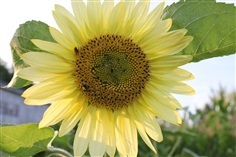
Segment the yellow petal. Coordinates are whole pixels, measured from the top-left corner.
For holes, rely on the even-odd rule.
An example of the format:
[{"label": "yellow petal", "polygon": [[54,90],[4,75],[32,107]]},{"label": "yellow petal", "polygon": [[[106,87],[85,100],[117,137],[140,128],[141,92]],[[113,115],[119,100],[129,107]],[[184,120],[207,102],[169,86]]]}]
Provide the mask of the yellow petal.
[{"label": "yellow petal", "polygon": [[149,61],[150,67],[151,68],[174,68],[185,64],[191,61],[192,60],[192,56],[188,55],[179,55],[177,56],[170,56],[158,58],[154,59]]},{"label": "yellow petal", "polygon": [[139,120],[143,125],[145,129],[145,130],[152,139],[154,139],[154,140],[159,142],[163,140],[162,134],[159,124],[158,124],[156,119],[154,115],[153,114],[149,112],[149,110],[141,105],[141,107],[138,103],[139,109],[136,109],[135,112]]},{"label": "yellow petal", "polygon": [[[124,10],[124,6],[125,7],[123,2],[121,2],[117,4],[112,11],[110,16],[109,25],[109,33],[116,34],[122,30],[123,22],[124,18],[123,18],[125,14]],[[118,19],[120,20],[117,20]],[[122,35],[122,32],[121,33]]]},{"label": "yellow petal", "polygon": [[88,109],[86,114],[82,117],[75,135],[73,147],[75,157],[79,156],[83,156],[87,149],[89,142],[91,138],[92,131],[90,131],[94,129],[95,122],[94,124],[95,118],[95,107],[91,106],[93,107],[89,106],[91,107]]},{"label": "yellow petal", "polygon": [[106,109],[100,108],[101,109],[97,109],[95,113],[95,117],[94,121],[95,125],[94,124],[91,138],[89,145],[89,151],[91,156],[98,156],[96,157],[103,156],[104,154],[106,149],[107,133],[108,118],[106,114]]},{"label": "yellow petal", "polygon": [[75,104],[74,107],[71,107],[70,111],[67,112],[70,113],[63,121],[60,127],[59,134],[59,136],[63,136],[70,132],[75,126],[79,121],[84,114],[87,113],[86,108],[86,103],[84,99],[79,100],[81,101],[76,102],[76,106]]},{"label": "yellow petal", "polygon": [[91,33],[89,33],[87,34],[88,29],[87,31],[86,26],[87,24],[88,26],[88,18],[87,11],[87,7],[84,2],[83,0],[76,0],[78,1],[71,0],[71,3],[74,14],[77,20],[80,27],[80,31],[84,31],[83,34],[86,35],[87,39],[89,36],[87,35]]},{"label": "yellow petal", "polygon": [[93,36],[96,36],[101,35],[102,31],[104,31],[103,24],[103,18],[102,14],[103,16],[102,6],[100,0],[88,0],[87,3],[87,14],[89,18],[88,19],[88,28],[89,26],[91,33],[92,31]]},{"label": "yellow petal", "polygon": [[[156,100],[157,101],[162,105],[167,106],[175,110],[177,109],[181,109],[182,108],[180,103],[168,92],[163,91],[159,90],[156,88],[155,88],[151,85],[147,83],[145,88],[148,93],[153,96]],[[168,104],[167,102],[168,100]]]},{"label": "yellow petal", "polygon": [[[55,40],[61,45],[71,51],[73,51],[75,47],[76,47],[78,46],[74,44],[76,43],[71,42],[68,38],[56,29],[52,27],[49,27],[50,34],[51,34],[54,39]],[[55,18],[57,19],[58,18],[55,14]]]},{"label": "yellow petal", "polygon": [[[149,32],[154,29],[154,27],[160,23],[161,17],[163,11],[164,5],[164,3],[160,3],[154,10],[151,10],[153,11],[146,16],[148,17],[141,17],[143,21],[144,22],[137,21],[137,24],[135,26],[137,27],[135,33],[134,31],[132,36],[137,42],[140,38],[142,40],[145,35],[147,35],[147,32]],[[159,28],[156,30],[160,30]],[[160,34],[159,32],[158,35]],[[156,35],[157,37],[157,34]]]},{"label": "yellow petal", "polygon": [[59,73],[63,73],[68,72],[73,70],[73,65],[65,62],[65,60],[54,55],[47,53],[33,52],[30,52],[23,54],[22,57],[25,62],[30,65],[30,66],[44,69],[45,71]]},{"label": "yellow petal", "polygon": [[195,94],[195,92],[193,88],[186,84],[179,81],[160,81],[157,83],[153,83],[156,81],[150,81],[149,83],[154,87],[159,90],[160,90],[172,93],[179,94],[187,95],[191,95]]},{"label": "yellow petal", "polygon": [[[130,19],[129,19],[131,15],[132,11],[133,10],[130,10],[128,11],[133,3],[132,2],[126,3],[125,1],[125,3],[121,1],[115,6],[111,13],[111,15],[109,19],[110,23],[110,24],[109,28],[111,33],[117,34],[118,32],[121,35],[128,36],[126,37],[130,36],[130,32],[132,31],[132,24]],[[121,20],[116,20],[114,19],[118,18]]]},{"label": "yellow petal", "polygon": [[151,49],[145,46],[151,44],[153,45],[154,44],[156,45],[157,43],[152,41],[155,41],[160,38],[164,36],[171,27],[172,25],[172,21],[170,18],[163,21],[160,21],[155,25],[151,28],[135,36],[137,37],[133,40],[138,43],[139,43],[140,47],[147,53],[151,53],[150,50]]},{"label": "yellow petal", "polygon": [[160,80],[165,80],[180,81],[184,81],[193,79],[194,77],[191,73],[185,70],[179,68],[175,68],[173,69],[161,69],[154,71],[150,71],[151,78],[152,76],[154,81],[155,80],[157,79]]},{"label": "yellow petal", "polygon": [[53,125],[61,121],[65,116],[69,110],[72,105],[74,105],[74,99],[72,98],[70,99],[65,99],[54,102],[45,112],[42,119],[39,124],[39,128],[46,127],[50,125]]},{"label": "yellow petal", "polygon": [[115,124],[114,126],[114,115],[112,111],[110,110],[106,110],[106,113],[104,114],[108,115],[106,116],[110,118],[108,118],[107,127],[108,131],[107,136],[107,146],[106,151],[108,155],[112,157],[113,156],[115,155],[116,147],[115,131],[114,128]]},{"label": "yellow petal", "polygon": [[[185,38],[184,36],[182,40],[178,42],[173,45],[169,44],[169,43],[173,41],[171,41],[164,43],[161,45],[155,45],[154,47],[154,42],[148,46],[150,47],[148,48],[144,48],[148,50],[146,52],[147,54],[147,58],[151,60],[157,58],[161,58],[159,57],[174,55],[178,53],[188,46],[191,41],[192,41],[193,37],[189,36],[186,36]],[[162,43],[162,41],[161,41],[157,43]]]},{"label": "yellow petal", "polygon": [[24,97],[35,99],[41,99],[49,97],[58,93],[61,91],[68,89],[71,89],[71,92],[75,91],[74,90],[74,80],[72,79],[68,79],[68,82],[58,81],[54,79],[51,79],[56,81],[54,82],[49,81],[43,82],[41,82],[27,89],[22,95]]},{"label": "yellow petal", "polygon": [[103,24],[104,28],[109,28],[109,26],[110,18],[109,18],[113,9],[114,5],[114,1],[112,0],[104,0],[103,4],[102,2],[102,6],[103,16],[102,14],[103,18]]},{"label": "yellow petal", "polygon": [[36,82],[40,82],[54,77],[57,77],[57,74],[55,74],[43,71],[37,68],[33,67],[28,67],[26,68],[25,68],[21,70],[17,73],[17,76],[24,79]]},{"label": "yellow petal", "polygon": [[138,116],[137,115],[136,111],[137,109],[132,106],[136,106],[140,104],[135,104],[133,105],[128,107],[129,112],[135,124],[139,134],[143,140],[156,155],[157,153],[150,140],[146,133],[146,131],[145,131],[143,123],[142,124],[143,119],[142,119]]},{"label": "yellow petal", "polygon": [[29,98],[27,96],[24,102],[25,104],[32,105],[43,105],[48,104],[57,100],[64,99],[68,98],[75,97],[78,95],[75,88],[73,89],[66,89],[59,92],[55,94],[48,97],[43,98],[39,99]]},{"label": "yellow petal", "polygon": [[140,31],[143,31],[142,26],[146,24],[146,21],[148,14],[150,2],[151,1],[147,0],[145,1],[140,1],[137,3],[132,11],[131,18],[129,19],[133,22],[131,22],[132,26],[130,27],[132,27],[132,31],[127,35],[129,35],[135,38],[136,35],[139,34]]},{"label": "yellow petal", "polygon": [[31,40],[35,45],[41,49],[51,53],[57,56],[64,58],[64,59],[74,61],[76,58],[74,51],[69,50],[66,48],[57,43],[50,42],[36,39],[32,39],[34,40]]},{"label": "yellow petal", "polygon": [[59,5],[55,5],[55,10],[53,13],[54,18],[56,21],[62,32],[69,40],[74,46],[75,48],[76,46],[78,47],[83,45],[84,40],[84,36],[83,31],[82,32],[79,25],[77,22],[76,18],[69,12],[63,7]]},{"label": "yellow petal", "polygon": [[147,133],[150,137],[156,141],[161,142],[163,139],[162,133],[159,125],[157,122],[157,120],[154,115],[149,112],[144,108],[142,111],[143,112],[138,112],[139,115],[138,116],[142,117],[144,127]]},{"label": "yellow petal", "polygon": [[[134,0],[124,0],[125,9],[124,13],[125,11],[125,16],[123,17],[124,19],[124,23],[125,25],[129,22],[127,21],[130,21],[131,15],[136,3]],[[131,33],[127,31],[129,30],[124,30],[126,35],[126,33],[127,33]]]},{"label": "yellow petal", "polygon": [[[127,111],[123,111],[126,109],[122,109],[121,111],[115,111],[115,133],[117,149],[121,157],[122,156],[137,156],[138,150],[137,131],[135,125],[128,114],[127,115]],[[125,127],[128,126],[130,127]]]},{"label": "yellow petal", "polygon": [[[181,124],[182,122],[181,118],[178,112],[168,107],[164,106],[160,104],[150,95],[145,91],[143,91],[142,97],[143,98],[139,100],[140,104],[143,104],[141,105],[145,106],[158,117],[164,119],[164,120],[176,125]],[[165,102],[168,103],[168,102],[169,101]]]}]

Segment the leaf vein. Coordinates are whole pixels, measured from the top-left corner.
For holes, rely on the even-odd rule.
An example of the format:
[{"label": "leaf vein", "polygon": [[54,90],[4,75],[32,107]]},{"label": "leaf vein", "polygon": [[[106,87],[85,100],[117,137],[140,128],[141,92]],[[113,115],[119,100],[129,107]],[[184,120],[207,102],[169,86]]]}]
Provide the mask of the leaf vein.
[{"label": "leaf vein", "polygon": [[213,22],[213,24],[211,28],[209,28],[209,29],[203,37],[201,41],[199,43],[194,53],[195,54],[198,52],[200,47],[202,43],[205,39],[209,33],[213,28],[216,24],[219,18],[219,17],[218,15],[216,19],[214,24]]},{"label": "leaf vein", "polygon": [[[233,29],[221,39],[219,43],[216,48],[216,49],[219,48],[220,44],[224,41],[224,39],[228,36],[234,31],[236,30],[236,28]],[[236,40],[234,41],[235,42]],[[235,44],[235,43],[234,43],[234,44]]]}]

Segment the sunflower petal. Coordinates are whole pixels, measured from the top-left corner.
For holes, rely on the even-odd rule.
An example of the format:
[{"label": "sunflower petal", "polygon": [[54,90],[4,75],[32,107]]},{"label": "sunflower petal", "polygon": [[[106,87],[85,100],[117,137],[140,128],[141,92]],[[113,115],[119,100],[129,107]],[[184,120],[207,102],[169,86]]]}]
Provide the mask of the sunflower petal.
[{"label": "sunflower petal", "polygon": [[92,135],[92,131],[90,131],[94,129],[95,122],[94,124],[95,107],[90,107],[87,111],[87,113],[82,117],[75,135],[73,147],[75,157],[76,156],[83,156],[83,155],[86,151],[90,140]]},{"label": "sunflower petal", "polygon": [[17,73],[17,76],[24,79],[32,81],[39,82],[49,79],[54,78],[52,77],[56,77],[59,75],[51,73],[50,73],[43,71],[38,68],[32,67],[29,67],[25,68],[21,70]]},{"label": "sunflower petal", "polygon": [[102,4],[103,9],[102,7],[103,15],[102,14],[103,18],[103,24],[104,28],[108,28],[109,26],[109,20],[110,22],[109,18],[113,9],[114,5],[114,1],[112,0],[104,0],[104,1]]},{"label": "sunflower petal", "polygon": [[77,22],[76,20],[70,12],[69,12],[63,7],[59,5],[55,5],[55,11],[53,11],[53,16],[56,22],[62,32],[74,46],[81,46],[81,42],[80,44],[81,38],[81,33],[78,28],[77,26]]},{"label": "sunflower petal", "polygon": [[[42,119],[39,124],[39,128],[46,127],[50,125],[53,125],[61,121],[65,116],[70,108],[73,104],[74,100],[73,98],[69,99],[65,99],[54,102],[45,112]],[[61,114],[58,114],[59,113]]]},{"label": "sunflower petal", "polygon": [[[134,110],[133,106],[129,106],[128,109],[131,116],[131,117],[135,123],[137,129],[139,134],[142,138],[144,141],[155,154],[157,154],[157,153],[150,140],[145,131],[143,123],[140,122],[142,122],[142,118],[141,121],[139,116],[137,116],[137,115],[135,111],[134,112],[135,108]],[[135,104],[133,105],[137,105],[139,104]]]},{"label": "sunflower petal", "polygon": [[[137,138],[137,132],[136,128],[134,124],[131,120],[129,115],[127,115],[127,111],[115,111],[115,121],[116,119],[115,133],[117,149],[121,157],[122,156],[137,156],[138,151]],[[128,126],[130,127],[125,127]]]},{"label": "sunflower petal", "polygon": [[75,59],[75,53],[72,51],[71,51],[57,43],[45,41],[36,39],[32,39],[31,41],[38,47],[43,50],[47,51],[57,56],[64,58],[64,59],[74,61]]},{"label": "sunflower petal", "polygon": [[160,80],[177,81],[184,81],[193,79],[194,77],[191,73],[185,70],[179,68],[176,68],[172,69],[160,69],[157,71],[151,71],[150,74],[152,78],[153,76],[153,80],[157,80],[156,79]]},{"label": "sunflower petal", "polygon": [[35,99],[41,99],[49,97],[58,93],[61,91],[68,89],[72,89],[74,88],[73,84],[71,84],[70,80],[67,82],[65,82],[63,83],[59,81],[57,83],[55,79],[55,82],[45,81],[47,82],[41,82],[27,89],[22,95],[24,97]]},{"label": "sunflower petal", "polygon": [[[124,3],[121,2],[117,4],[112,11],[110,16],[109,29],[110,33],[115,34],[119,33],[118,32],[122,34],[121,29],[122,31],[123,22],[124,18],[123,18],[125,14],[124,9],[125,5],[124,7]],[[120,20],[117,20],[118,19]]]},{"label": "sunflower petal", "polygon": [[132,30],[129,34],[129,35],[134,37],[134,39],[136,35],[140,33],[139,32],[143,29],[141,29],[144,24],[145,26],[145,19],[147,19],[148,11],[149,11],[150,1],[148,0],[144,1],[140,1],[137,3],[132,11],[130,19],[131,20],[131,24]]},{"label": "sunflower petal", "polygon": [[[60,73],[64,73],[72,70],[73,68],[73,66],[71,64],[67,63],[63,59],[51,54],[47,53],[31,52],[27,52],[29,53],[24,53],[22,56],[23,60],[28,64],[33,67],[41,68],[46,71],[51,72]],[[49,60],[49,62],[45,62],[45,61]]]},{"label": "sunflower petal", "polygon": [[192,60],[192,56],[188,55],[184,55],[180,56],[181,55],[177,56],[171,56],[163,57],[152,60],[150,60],[150,67],[153,68],[177,68],[177,67],[185,64],[191,61]]},{"label": "sunflower petal", "polygon": [[40,99],[28,98],[27,96],[24,102],[25,104],[30,105],[43,105],[48,104],[57,100],[63,100],[61,99],[71,98],[71,95],[76,95],[74,94],[75,90],[76,89],[67,89],[63,90],[55,94],[56,95],[51,95],[51,96]]},{"label": "sunflower petal", "polygon": [[105,152],[106,148],[107,134],[107,126],[106,128],[107,123],[106,123],[108,118],[106,114],[106,109],[98,109],[100,110],[96,110],[95,115],[95,122],[94,131],[93,131],[91,139],[89,145],[89,151],[91,156],[103,156]]},{"label": "sunflower petal", "polygon": [[[163,92],[165,91],[158,90],[151,85],[149,84],[147,84],[146,87],[147,92],[155,98],[157,102],[158,101],[161,105],[167,106],[175,110],[177,109],[181,109],[182,108],[180,103],[168,92]],[[166,100],[168,100],[168,103],[166,103]]]},{"label": "sunflower petal", "polygon": [[154,85],[153,81],[150,81],[150,84],[157,89],[168,92],[178,94],[189,95],[193,95],[195,92],[193,88],[186,84],[179,81],[161,81],[155,84]]},{"label": "sunflower petal", "polygon": [[[50,33],[55,40],[61,45],[71,51],[75,50],[73,49],[78,45],[76,45],[73,43],[64,35],[56,29],[52,27],[49,27],[49,29]],[[55,18],[59,18],[56,16],[55,14]]]},{"label": "sunflower petal", "polygon": [[81,32],[84,36],[85,38],[89,38],[89,34],[91,34],[90,30],[85,27],[88,25],[88,21],[87,8],[83,0],[76,0],[78,1],[71,0],[71,4],[72,6],[73,12],[77,21],[78,21],[78,27]]},{"label": "sunflower petal", "polygon": [[114,115],[112,111],[110,110],[106,110],[106,113],[104,113],[108,116],[106,117],[109,117],[107,124],[108,130],[107,135],[108,133],[107,137],[108,135],[107,140],[107,146],[106,151],[108,155],[112,157],[113,156],[115,155],[116,147],[115,131],[114,126]]},{"label": "sunflower petal", "polygon": [[139,100],[140,104],[143,104],[141,105],[145,106],[158,117],[173,124],[178,125],[182,123],[181,117],[180,116],[178,112],[168,107],[161,105],[150,95],[145,91],[143,91],[142,99]]},{"label": "sunflower petal", "polygon": [[150,53],[154,51],[150,51],[150,48],[146,47],[147,43],[154,45],[154,43],[156,44],[157,43],[152,41],[155,41],[160,38],[164,36],[171,27],[172,25],[172,20],[170,18],[163,21],[159,21],[159,23],[158,23],[151,28],[144,31],[141,32],[143,33],[138,34],[134,40],[135,41],[139,44],[146,53]]},{"label": "sunflower petal", "polygon": [[59,136],[63,136],[67,134],[68,132],[72,130],[79,121],[81,117],[82,117],[85,112],[86,114],[86,108],[83,106],[86,106],[82,103],[85,103],[85,100],[80,101],[82,102],[76,102],[77,105],[73,105],[76,107],[72,107],[68,113],[70,113],[63,121],[60,128],[59,132]]},{"label": "sunflower petal", "polygon": [[92,31],[93,36],[97,36],[101,34],[102,32],[103,31],[104,31],[103,27],[104,21],[103,23],[103,18],[102,14],[103,16],[102,6],[100,0],[88,0],[87,5],[87,14],[89,18],[88,19],[88,25],[90,29],[91,33]]}]

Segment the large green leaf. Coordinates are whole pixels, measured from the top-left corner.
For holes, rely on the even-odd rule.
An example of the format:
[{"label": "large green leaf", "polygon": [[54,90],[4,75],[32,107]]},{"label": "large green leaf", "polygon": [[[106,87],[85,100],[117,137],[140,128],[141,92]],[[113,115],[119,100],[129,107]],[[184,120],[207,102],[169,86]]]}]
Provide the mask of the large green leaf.
[{"label": "large green leaf", "polygon": [[20,88],[28,85],[32,83],[31,82],[27,80],[22,79],[16,76],[16,73],[21,69],[27,67],[27,66],[21,58],[22,54],[30,51],[34,51],[41,52],[41,50],[36,47],[31,41],[31,39],[40,39],[48,41],[53,41],[54,43],[54,40],[50,34],[49,32],[48,25],[42,22],[38,21],[29,21],[25,23],[20,25],[20,26],[16,31],[12,39],[10,44],[12,52],[14,68],[14,75],[7,87],[11,87]]},{"label": "large green leaf", "polygon": [[17,156],[24,156],[22,157],[30,156],[42,151],[46,150],[48,144],[52,138],[54,134],[54,130],[50,128],[46,128],[38,129],[38,124],[21,124],[23,125],[13,126],[1,126],[0,129],[0,151],[1,151],[10,155]]},{"label": "large green leaf", "polygon": [[236,36],[235,38],[236,30],[236,7],[232,4],[217,3],[213,0],[208,1],[204,0],[182,0],[181,2],[175,3],[165,9],[164,18],[173,18],[173,23],[172,30],[184,28],[188,29],[188,35],[194,36],[194,39],[190,45],[180,53],[184,54],[193,55],[193,63],[208,58],[221,56],[233,54],[236,52]]}]

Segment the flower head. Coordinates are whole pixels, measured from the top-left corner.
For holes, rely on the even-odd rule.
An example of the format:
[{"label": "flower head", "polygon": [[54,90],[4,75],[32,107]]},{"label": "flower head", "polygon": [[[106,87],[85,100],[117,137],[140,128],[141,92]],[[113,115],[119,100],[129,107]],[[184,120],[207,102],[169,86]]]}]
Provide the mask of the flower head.
[{"label": "flower head", "polygon": [[88,1],[86,5],[82,0],[72,1],[73,15],[61,6],[56,5],[53,15],[61,31],[51,27],[49,29],[52,36],[56,42],[50,42],[35,39],[31,41],[40,49],[46,53],[30,52],[23,54],[22,58],[29,66],[18,73],[19,77],[36,82],[36,84],[25,91],[22,96],[25,97],[25,103],[31,105],[39,105],[51,103],[51,105],[44,114],[43,118],[40,123],[40,127],[50,126],[62,121],[59,133],[62,136],[66,134],[78,124],[78,128],[75,135],[74,144],[74,156],[82,156],[88,148],[91,156],[102,156],[105,152],[110,156],[114,156],[116,149],[121,156],[136,156],[138,151],[137,133],[141,136],[145,143],[156,153],[155,149],[150,141],[149,137],[158,142],[162,141],[162,133],[155,117],[157,117],[176,125],[181,124],[181,118],[177,111],[181,106],[171,93],[184,94],[193,94],[194,90],[182,82],[193,78],[192,74],[177,67],[189,62],[193,58],[189,55],[176,55],[191,42],[192,37],[184,35],[188,31],[184,29],[169,31],[172,23],[171,19],[162,20],[164,3],[159,4],[153,11],[149,12],[149,1],[139,1],[136,5],[135,1],[122,1],[115,5],[113,1]]}]

